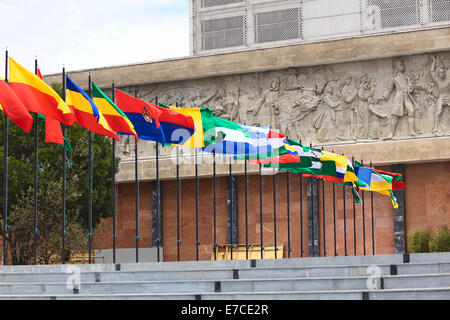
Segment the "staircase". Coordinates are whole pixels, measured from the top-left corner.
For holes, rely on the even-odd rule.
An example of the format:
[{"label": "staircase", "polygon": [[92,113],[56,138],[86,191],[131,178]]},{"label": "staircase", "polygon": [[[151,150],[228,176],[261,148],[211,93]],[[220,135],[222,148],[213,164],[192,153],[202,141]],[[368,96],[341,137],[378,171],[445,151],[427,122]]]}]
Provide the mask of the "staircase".
[{"label": "staircase", "polygon": [[16,300],[31,299],[52,300],[145,299],[208,300],[312,300],[383,300],[396,299],[421,300],[425,299],[450,300],[450,253],[421,254],[306,258],[299,259],[175,262],[128,264],[22,266],[0,266],[0,300]]}]

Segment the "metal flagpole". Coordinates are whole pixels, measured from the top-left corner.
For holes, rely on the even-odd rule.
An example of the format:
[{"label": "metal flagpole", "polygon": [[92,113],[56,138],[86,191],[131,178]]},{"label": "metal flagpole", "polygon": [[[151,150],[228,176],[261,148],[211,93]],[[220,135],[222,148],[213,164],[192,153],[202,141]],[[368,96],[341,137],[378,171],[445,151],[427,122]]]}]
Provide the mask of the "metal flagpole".
[{"label": "metal flagpole", "polygon": [[[363,255],[366,255],[366,242],[365,225],[365,192],[366,191],[362,190],[362,212],[363,230]],[[361,159],[361,164],[363,164],[363,162]]]},{"label": "metal flagpole", "polygon": [[[177,261],[180,261],[180,257],[181,235],[180,225],[181,221],[180,222],[181,204],[181,188],[180,175],[179,168],[180,170],[179,161],[179,148],[180,147],[176,146],[176,173],[177,195]],[[178,107],[178,101],[175,106]]]},{"label": "metal flagpole", "polygon": [[[373,192],[370,192],[371,200],[371,218],[372,236],[372,254],[375,255],[375,244],[374,227],[374,199]],[[370,165],[371,169],[373,167],[373,163],[371,161]]]},{"label": "metal flagpole", "polygon": [[[111,160],[112,170],[112,204],[113,226],[113,263],[116,263],[116,241],[118,237],[117,234],[117,223],[116,200],[116,183],[115,179],[116,169],[116,161],[115,157],[116,151],[116,142],[114,139],[110,139],[112,140],[112,156]],[[115,85],[114,80],[112,83],[112,99],[114,103],[116,102]]]},{"label": "metal flagpole", "polygon": [[[62,161],[61,165],[62,175],[62,204],[61,202],[62,208],[62,264],[65,264],[65,238],[67,233],[66,228],[66,150],[63,145],[62,152]],[[65,67],[63,67],[62,74],[62,89],[63,101],[66,101],[66,82]],[[63,139],[66,135],[66,125],[62,124]]]},{"label": "metal flagpole", "polygon": [[200,246],[199,237],[199,186],[198,165],[198,148],[195,148],[195,186],[196,206],[196,235],[196,259],[198,262],[199,258],[199,244]]},{"label": "metal flagpole", "polygon": [[234,190],[233,186],[232,167],[232,161],[230,157],[229,171],[230,191],[230,223],[231,221],[230,235],[231,249],[230,247],[231,260],[233,260],[233,256],[234,240],[233,238],[234,234],[233,230],[234,226],[233,216],[234,214]]},{"label": "metal flagpole", "polygon": [[287,222],[288,242],[288,258],[290,258],[292,249],[291,248],[291,244],[290,225],[290,174],[288,170],[286,173],[286,181],[287,187],[286,191],[287,195]]},{"label": "metal flagpole", "polygon": [[218,248],[217,239],[217,212],[216,199],[217,195],[216,182],[216,154],[214,149],[213,154],[213,206],[214,226],[214,232],[213,230],[214,236],[214,260],[217,260],[217,246]]},{"label": "metal flagpole", "polygon": [[303,242],[303,175],[304,174],[300,173],[300,240],[301,256],[302,258],[304,253]]},{"label": "metal flagpole", "polygon": [[248,171],[247,164],[248,160],[246,158],[244,161],[245,173],[244,171],[245,187],[245,222],[246,242],[246,257],[247,261],[249,257],[248,254],[249,245],[248,228],[248,174],[247,169]]},{"label": "metal flagpole", "polygon": [[[37,263],[37,244],[39,232],[38,227],[38,152],[39,136],[38,138],[39,120],[38,115],[36,112],[34,115],[34,197],[34,224],[33,247],[34,265],[38,264]],[[39,73],[38,72],[38,66],[37,59],[35,59],[35,74]]]},{"label": "metal flagpole", "polygon": [[348,256],[347,247],[347,242],[346,225],[346,193],[345,186],[343,186],[343,210],[344,216],[343,214],[344,230],[344,244],[345,256]]},{"label": "metal flagpole", "polygon": [[[155,142],[156,160],[156,186],[157,192],[156,196],[157,218],[157,240],[156,238],[157,246],[157,262],[160,262],[160,249],[161,237],[160,233],[161,225],[160,217],[161,213],[160,208],[160,181],[159,160],[159,142]],[[158,105],[158,97],[156,97],[156,105]]]},{"label": "metal flagpole", "polygon": [[[140,262],[139,261],[139,242],[141,239],[139,233],[139,213],[140,189],[138,171],[138,139],[139,138],[135,137],[135,219],[136,239],[135,237],[136,243],[136,263]],[[137,98],[137,92],[135,89],[135,98]]]},{"label": "metal flagpole", "polygon": [[180,232],[180,217],[181,203],[180,199],[181,191],[181,186],[179,172],[179,148],[177,145],[176,150],[176,169],[177,199],[177,261],[180,261],[180,247],[181,243]]},{"label": "metal flagpole", "polygon": [[335,185],[333,182],[332,186],[333,192],[333,217],[334,235],[334,255],[337,256],[337,246],[336,229],[336,198],[335,189]]},{"label": "metal flagpole", "polygon": [[[3,230],[3,265],[6,265],[7,261],[7,231],[8,227],[7,223],[8,209],[8,152],[9,142],[8,138],[9,124],[9,119],[4,112],[4,165],[3,188],[3,217],[4,221]],[[5,78],[6,84],[8,81],[8,50],[6,50],[5,55]]]},{"label": "metal flagpole", "polygon": [[326,229],[326,215],[325,196],[325,181],[323,178],[322,183],[322,193],[323,211],[323,217],[322,221],[323,229],[323,255],[324,257],[327,256],[326,245],[326,233],[325,235]]},{"label": "metal flagpole", "polygon": [[[88,235],[89,239],[89,264],[93,263],[92,262],[91,252],[92,250],[92,236],[93,238],[92,229],[92,202],[93,180],[93,145],[92,147],[93,141],[93,136],[91,131],[88,131],[88,152],[89,156],[88,169],[88,182],[89,186],[88,203],[88,215],[89,231]],[[89,97],[92,98],[92,81],[90,73],[89,76]]]},{"label": "metal flagpole", "polygon": [[260,247],[261,259],[265,258],[264,257],[264,253],[263,236],[263,188],[262,169],[262,164],[259,164],[259,171],[260,197],[259,196],[260,204],[260,241],[261,245]]},{"label": "metal flagpole", "polygon": [[[356,257],[357,253],[357,247],[356,230],[356,202],[353,196],[353,224],[354,242],[354,254]],[[352,164],[354,168],[354,157],[352,157]]]},{"label": "metal flagpole", "polygon": [[277,226],[276,222],[277,218],[276,205],[276,174],[274,174],[273,177],[273,198],[274,216],[274,245],[275,255],[275,259],[277,259],[277,253],[278,249],[277,244]]}]

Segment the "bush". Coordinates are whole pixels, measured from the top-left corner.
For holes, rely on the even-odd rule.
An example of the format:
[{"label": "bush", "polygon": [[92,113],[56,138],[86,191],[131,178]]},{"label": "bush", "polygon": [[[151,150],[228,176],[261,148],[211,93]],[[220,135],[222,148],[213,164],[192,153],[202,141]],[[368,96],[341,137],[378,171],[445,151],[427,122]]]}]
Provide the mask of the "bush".
[{"label": "bush", "polygon": [[417,230],[412,233],[409,239],[409,244],[410,252],[413,253],[425,253],[430,252],[430,248],[429,245],[431,237],[431,233],[428,231],[421,231]]},{"label": "bush", "polygon": [[447,228],[449,227],[445,227],[440,230],[436,232],[434,232],[431,238],[429,243],[429,247],[431,252],[450,252],[450,230]]}]

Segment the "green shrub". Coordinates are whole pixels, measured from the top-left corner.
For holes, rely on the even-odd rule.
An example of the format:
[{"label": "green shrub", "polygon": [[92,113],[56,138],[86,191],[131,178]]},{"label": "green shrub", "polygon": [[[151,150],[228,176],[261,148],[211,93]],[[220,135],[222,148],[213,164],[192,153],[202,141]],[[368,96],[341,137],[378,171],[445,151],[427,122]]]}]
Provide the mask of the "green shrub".
[{"label": "green shrub", "polygon": [[416,230],[410,235],[409,240],[409,248],[411,253],[425,253],[430,252],[430,248],[429,245],[431,237],[431,233],[428,231],[422,231]]},{"label": "green shrub", "polygon": [[432,234],[429,244],[430,251],[433,252],[450,252],[450,230],[447,228],[449,227],[445,227],[440,230]]}]

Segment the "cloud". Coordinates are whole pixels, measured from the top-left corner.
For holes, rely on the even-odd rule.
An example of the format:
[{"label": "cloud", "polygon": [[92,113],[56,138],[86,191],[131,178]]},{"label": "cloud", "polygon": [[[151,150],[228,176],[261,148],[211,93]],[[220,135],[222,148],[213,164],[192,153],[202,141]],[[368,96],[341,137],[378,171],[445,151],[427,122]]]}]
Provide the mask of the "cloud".
[{"label": "cloud", "polygon": [[[64,63],[68,71],[91,68],[158,60],[189,55],[189,8],[187,0],[139,0],[117,1],[95,0],[62,1],[46,0],[36,1],[14,0],[1,0],[0,5],[0,51],[8,48],[12,57],[32,71],[36,55],[41,69],[44,74],[60,72]],[[0,70],[4,70],[4,59],[0,59]]]}]

